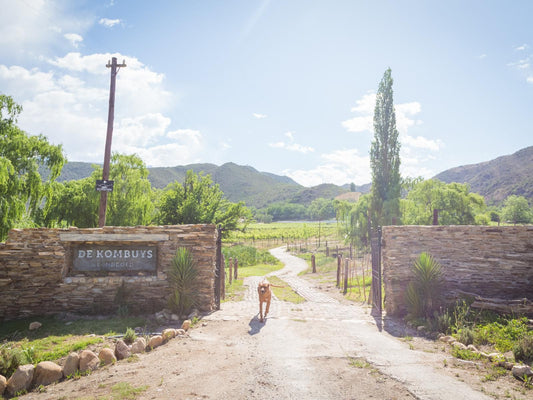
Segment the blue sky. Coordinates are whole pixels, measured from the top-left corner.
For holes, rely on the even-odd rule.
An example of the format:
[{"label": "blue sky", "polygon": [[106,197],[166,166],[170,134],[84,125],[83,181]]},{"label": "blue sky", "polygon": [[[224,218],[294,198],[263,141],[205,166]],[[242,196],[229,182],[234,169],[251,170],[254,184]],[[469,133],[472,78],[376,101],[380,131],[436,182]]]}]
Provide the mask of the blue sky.
[{"label": "blue sky", "polygon": [[369,150],[373,135],[372,119],[376,90],[386,68],[392,68],[395,107],[401,144],[402,175],[430,177],[448,168],[490,160],[533,144],[533,2],[528,0],[504,1],[416,1],[208,0],[154,1],[115,0],[95,1],[0,0],[0,92],[12,96],[25,108],[17,123],[30,134],[44,134],[53,144],[62,144],[69,161],[103,162],[109,90],[109,70],[104,66],[113,55],[128,65],[119,72],[117,82],[113,151],[139,155],[148,166],[171,166],[202,162],[220,165],[229,161],[277,174],[288,175],[306,187],[323,183],[369,183],[370,179]]}]

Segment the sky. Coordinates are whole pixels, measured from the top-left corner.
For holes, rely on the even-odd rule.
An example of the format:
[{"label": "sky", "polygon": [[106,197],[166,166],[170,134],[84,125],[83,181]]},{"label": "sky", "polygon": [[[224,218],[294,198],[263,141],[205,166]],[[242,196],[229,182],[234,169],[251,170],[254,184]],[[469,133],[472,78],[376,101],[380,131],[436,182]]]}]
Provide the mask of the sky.
[{"label": "sky", "polygon": [[392,69],[395,111],[401,146],[401,176],[430,178],[448,168],[487,161],[533,145],[533,1],[455,0],[443,1],[411,0],[153,0],[0,0],[0,93],[12,96],[23,108],[17,125],[31,135],[43,134],[52,144],[61,144],[68,160],[103,163],[109,99],[110,69],[105,66],[112,57],[127,64],[117,74],[112,152],[139,155],[148,167],[231,162],[291,178],[306,187],[325,183],[362,185],[371,181],[369,153],[373,136],[373,115],[376,91],[387,67]]}]

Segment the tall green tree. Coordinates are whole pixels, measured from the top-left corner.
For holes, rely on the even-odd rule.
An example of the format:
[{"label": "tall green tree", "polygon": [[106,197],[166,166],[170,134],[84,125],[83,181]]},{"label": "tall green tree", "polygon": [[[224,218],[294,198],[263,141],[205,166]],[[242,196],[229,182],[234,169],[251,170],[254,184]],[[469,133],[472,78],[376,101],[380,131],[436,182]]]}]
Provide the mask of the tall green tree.
[{"label": "tall green tree", "polygon": [[158,220],[159,224],[191,224],[210,223],[220,225],[224,231],[237,230],[240,221],[248,221],[251,216],[249,210],[245,207],[243,202],[231,203],[225,197],[218,184],[214,184],[209,175],[195,174],[192,170],[188,170],[184,183],[174,182],[166,187],[160,199]]},{"label": "tall green tree", "polygon": [[361,196],[355,204],[346,202],[339,202],[336,207],[337,219],[340,233],[344,236],[346,242],[361,249],[369,246],[370,242],[368,221],[369,221],[370,204],[371,198],[369,193]]},{"label": "tall green tree", "polygon": [[382,225],[390,225],[395,220],[399,222],[400,214],[399,203],[401,187],[400,182],[400,160],[399,153],[400,149],[393,99],[393,80],[391,76],[391,71],[389,67],[385,72],[379,86],[374,113],[374,139],[371,146],[370,157],[372,176],[371,204],[372,222],[373,226]]},{"label": "tall green tree", "polygon": [[467,225],[480,224],[484,223],[484,219],[477,217],[486,213],[486,206],[483,198],[480,194],[470,192],[468,184],[451,183],[447,184],[441,181],[434,179],[429,179],[415,183],[407,195],[406,199],[402,201],[402,216],[404,224],[413,225],[430,225],[433,221],[433,213],[435,209],[438,210],[440,225]]},{"label": "tall green tree", "polygon": [[[114,181],[113,192],[108,193],[106,220],[106,226],[125,226],[148,225],[152,223],[155,216],[155,197],[148,179],[148,170],[142,160],[137,155],[124,155],[116,153],[111,156],[110,169],[110,180]],[[99,200],[101,195],[95,190],[95,182],[102,177],[102,166],[94,165],[94,170],[90,177],[57,185],[51,197],[51,204],[45,216],[45,223],[49,226],[65,225],[83,228],[98,227]]]},{"label": "tall green tree", "polygon": [[533,213],[530,207],[526,198],[522,196],[510,195],[512,196],[508,196],[504,202],[504,206],[502,210],[502,217],[504,222],[510,222],[514,224],[524,224],[529,223],[533,221]]},{"label": "tall green tree", "polygon": [[[51,193],[51,184],[60,174],[66,160],[60,145],[51,145],[43,135],[31,136],[18,128],[16,124],[18,115],[22,112],[22,107],[16,103],[11,96],[0,94],[0,240],[4,240],[9,230],[26,214],[34,217],[43,205],[41,200]],[[44,183],[39,171],[40,165],[46,167],[50,172]]]}]

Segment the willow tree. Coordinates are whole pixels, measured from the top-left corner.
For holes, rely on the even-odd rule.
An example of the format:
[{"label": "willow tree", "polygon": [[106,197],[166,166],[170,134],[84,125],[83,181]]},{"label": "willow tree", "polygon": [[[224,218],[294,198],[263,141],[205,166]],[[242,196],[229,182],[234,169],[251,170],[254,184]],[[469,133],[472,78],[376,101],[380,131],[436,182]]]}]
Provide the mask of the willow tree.
[{"label": "willow tree", "polygon": [[[61,146],[51,145],[43,135],[32,136],[21,130],[16,124],[18,115],[22,112],[22,107],[14,102],[12,97],[0,94],[0,240],[5,239],[9,230],[19,222],[24,215],[34,218],[43,205],[42,201],[49,196],[51,189],[51,183],[59,176],[65,161]],[[43,179],[38,171],[40,167],[50,170],[47,178]]]},{"label": "willow tree", "polygon": [[374,113],[374,139],[371,146],[370,159],[372,175],[371,206],[372,222],[374,226],[383,225],[389,225],[399,220],[400,214],[399,204],[401,189],[401,181],[399,169],[400,165],[398,132],[396,128],[396,120],[393,99],[393,80],[391,76],[391,70],[389,67],[385,72],[379,86]]}]

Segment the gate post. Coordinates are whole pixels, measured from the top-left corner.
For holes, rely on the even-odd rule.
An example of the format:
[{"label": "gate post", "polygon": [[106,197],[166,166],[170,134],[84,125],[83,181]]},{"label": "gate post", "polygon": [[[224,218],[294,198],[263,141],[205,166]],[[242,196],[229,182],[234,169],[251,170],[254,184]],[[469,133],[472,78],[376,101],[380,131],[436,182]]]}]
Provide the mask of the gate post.
[{"label": "gate post", "polygon": [[381,315],[382,311],[382,294],[381,287],[382,289],[381,266],[381,241],[382,227],[377,227],[375,234],[371,238],[372,273],[372,313],[376,313]]},{"label": "gate post", "polygon": [[220,302],[223,295],[224,286],[224,279],[223,281],[224,274],[224,270],[222,264],[221,239],[222,230],[220,225],[217,226],[216,250],[215,273],[214,298],[215,296],[215,309],[220,311]]}]

